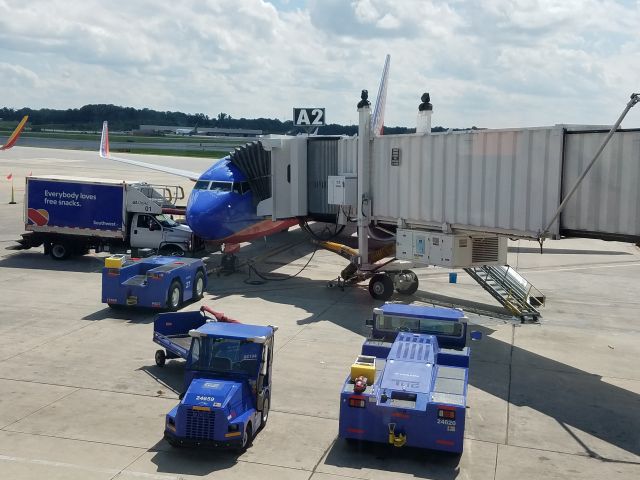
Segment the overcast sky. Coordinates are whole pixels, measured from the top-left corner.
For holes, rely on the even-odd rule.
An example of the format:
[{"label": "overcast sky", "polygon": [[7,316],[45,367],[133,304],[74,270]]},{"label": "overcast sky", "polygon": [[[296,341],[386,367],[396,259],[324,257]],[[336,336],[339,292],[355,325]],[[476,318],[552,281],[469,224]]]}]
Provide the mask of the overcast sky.
[{"label": "overcast sky", "polygon": [[[414,126],[421,92],[430,91],[434,107],[433,124],[451,127],[506,127],[550,125],[558,123],[613,124],[633,91],[640,92],[640,0],[484,0],[480,1],[370,0],[222,0],[161,2],[149,0],[0,0],[0,107],[77,108],[89,102],[205,114],[214,117],[222,111],[234,117],[291,119],[293,106],[326,106],[328,123],[357,124],[356,104],[364,87],[374,99],[386,52],[392,56],[385,125]],[[623,127],[640,127],[640,104],[628,116]]]}]

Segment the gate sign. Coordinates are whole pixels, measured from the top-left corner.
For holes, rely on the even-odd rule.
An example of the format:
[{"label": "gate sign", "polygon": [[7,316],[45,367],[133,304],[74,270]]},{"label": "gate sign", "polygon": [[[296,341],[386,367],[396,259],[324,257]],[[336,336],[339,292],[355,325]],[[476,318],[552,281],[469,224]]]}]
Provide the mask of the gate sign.
[{"label": "gate sign", "polygon": [[293,120],[294,126],[310,127],[326,125],[325,116],[325,108],[293,108]]}]

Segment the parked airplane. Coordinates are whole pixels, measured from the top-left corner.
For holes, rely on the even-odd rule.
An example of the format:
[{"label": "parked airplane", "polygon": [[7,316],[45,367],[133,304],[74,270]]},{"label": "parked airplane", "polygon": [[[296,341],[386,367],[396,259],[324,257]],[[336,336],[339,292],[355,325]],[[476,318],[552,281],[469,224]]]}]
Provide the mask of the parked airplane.
[{"label": "parked airplane", "polygon": [[[187,178],[195,182],[186,207],[186,220],[193,232],[210,243],[223,243],[227,246],[274,234],[299,223],[297,217],[277,221],[257,215],[256,210],[257,201],[251,188],[249,179],[232,160],[232,155],[219,159],[204,173],[195,172],[111,156],[109,151],[108,124],[104,121],[100,149],[100,157],[171,174]],[[387,56],[372,117],[372,131],[376,134],[381,134],[382,130],[390,56]]]},{"label": "parked airplane", "polygon": [[9,138],[6,144],[0,146],[0,150],[5,150],[9,149],[14,146],[26,124],[28,119],[28,114],[22,118],[22,119],[13,132]]}]

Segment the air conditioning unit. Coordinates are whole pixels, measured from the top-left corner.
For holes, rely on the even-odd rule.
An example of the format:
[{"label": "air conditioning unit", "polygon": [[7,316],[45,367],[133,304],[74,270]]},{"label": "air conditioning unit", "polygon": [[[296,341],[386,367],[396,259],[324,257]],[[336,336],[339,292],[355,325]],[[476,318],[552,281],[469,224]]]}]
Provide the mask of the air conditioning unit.
[{"label": "air conditioning unit", "polygon": [[486,265],[505,265],[507,261],[507,251],[508,243],[507,238],[495,235],[479,234],[447,234],[420,230],[398,229],[396,237],[396,258],[403,260],[409,260],[415,263],[453,268],[463,268]]},{"label": "air conditioning unit", "polygon": [[331,205],[339,205],[357,207],[357,177],[353,176],[332,176],[328,176],[328,203]]}]

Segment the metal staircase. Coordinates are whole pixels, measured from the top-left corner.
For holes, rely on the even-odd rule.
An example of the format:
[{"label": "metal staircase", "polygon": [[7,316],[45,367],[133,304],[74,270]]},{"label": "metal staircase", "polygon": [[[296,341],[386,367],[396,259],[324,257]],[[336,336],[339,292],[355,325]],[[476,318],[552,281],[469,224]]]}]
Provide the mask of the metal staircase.
[{"label": "metal staircase", "polygon": [[537,308],[544,306],[545,296],[509,265],[503,266],[485,266],[465,268],[466,272],[509,311],[523,321],[528,319],[536,321],[541,315]]}]

